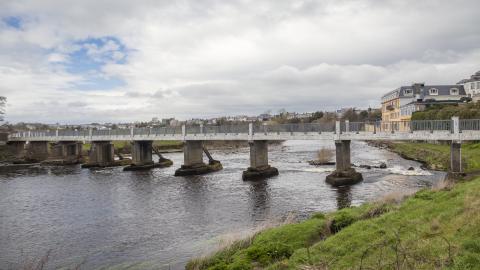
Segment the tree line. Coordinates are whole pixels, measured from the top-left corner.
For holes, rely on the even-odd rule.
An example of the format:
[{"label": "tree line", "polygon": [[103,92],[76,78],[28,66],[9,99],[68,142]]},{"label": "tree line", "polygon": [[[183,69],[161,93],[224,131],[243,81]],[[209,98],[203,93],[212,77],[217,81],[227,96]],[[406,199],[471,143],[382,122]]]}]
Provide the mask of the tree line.
[{"label": "tree line", "polygon": [[412,120],[450,120],[453,116],[457,116],[461,119],[480,119],[480,103],[464,103],[466,104],[452,105],[433,105],[428,107],[423,111],[414,112],[412,115]]}]

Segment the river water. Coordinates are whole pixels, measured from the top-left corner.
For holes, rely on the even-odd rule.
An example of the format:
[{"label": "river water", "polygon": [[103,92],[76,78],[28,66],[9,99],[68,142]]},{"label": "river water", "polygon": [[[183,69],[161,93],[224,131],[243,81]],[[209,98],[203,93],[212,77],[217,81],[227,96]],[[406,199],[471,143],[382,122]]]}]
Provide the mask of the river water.
[{"label": "river water", "polygon": [[[214,158],[222,162],[224,170],[209,175],[190,177],[173,177],[174,170],[182,163],[183,153],[173,153],[164,155],[174,161],[173,167],[143,172],[123,172],[120,167],[95,170],[82,169],[78,166],[58,167],[35,167],[11,173],[0,174],[0,269],[17,268],[50,252],[47,268],[72,267],[82,263],[82,269],[106,268],[171,269],[182,269],[189,258],[207,253],[222,236],[250,230],[265,223],[294,213],[300,219],[305,218],[313,212],[328,211],[373,200],[393,191],[416,189],[428,186],[444,178],[444,173],[422,170],[419,163],[405,160],[390,152],[372,147],[362,142],[352,142],[352,164],[378,165],[382,161],[387,163],[388,169],[356,169],[364,175],[364,182],[348,188],[333,188],[325,183],[325,177],[334,166],[314,167],[305,162],[315,158],[317,150],[323,147],[334,148],[333,142],[321,141],[287,141],[280,145],[270,146],[269,157],[271,165],[279,168],[280,176],[257,182],[242,182],[240,173],[249,165],[249,153],[247,148],[211,151]],[[411,165],[415,171],[407,170]]]}]

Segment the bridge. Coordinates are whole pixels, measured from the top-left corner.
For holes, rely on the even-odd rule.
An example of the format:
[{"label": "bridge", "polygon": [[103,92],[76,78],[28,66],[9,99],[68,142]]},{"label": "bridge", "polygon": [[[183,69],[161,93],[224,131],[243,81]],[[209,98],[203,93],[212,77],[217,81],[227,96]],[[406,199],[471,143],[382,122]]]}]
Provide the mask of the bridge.
[{"label": "bridge", "polygon": [[110,166],[114,161],[114,157],[112,141],[133,141],[132,164],[141,166],[152,162],[152,141],[171,140],[179,140],[184,142],[184,169],[203,167],[203,149],[202,142],[212,140],[242,140],[250,142],[250,166],[248,170],[255,176],[268,175],[276,175],[275,168],[268,166],[268,141],[283,140],[334,140],[336,147],[336,172],[351,171],[350,154],[350,144],[351,140],[414,141],[451,141],[451,158],[450,171],[455,172],[462,172],[461,147],[461,141],[469,141],[480,140],[480,119],[461,119],[454,117],[450,120],[433,120],[394,122],[360,122],[338,121],[327,123],[281,124],[269,125],[251,123],[220,126],[208,126],[200,125],[154,128],[139,128],[104,130],[53,130],[20,132],[9,135],[8,144],[12,146],[18,155],[24,150],[27,142],[30,155],[34,159],[40,160],[48,157],[48,142],[57,142],[60,146],[59,155],[64,157],[77,156],[81,153],[81,143],[90,141],[92,145],[89,156],[89,162],[94,165],[103,166]]}]

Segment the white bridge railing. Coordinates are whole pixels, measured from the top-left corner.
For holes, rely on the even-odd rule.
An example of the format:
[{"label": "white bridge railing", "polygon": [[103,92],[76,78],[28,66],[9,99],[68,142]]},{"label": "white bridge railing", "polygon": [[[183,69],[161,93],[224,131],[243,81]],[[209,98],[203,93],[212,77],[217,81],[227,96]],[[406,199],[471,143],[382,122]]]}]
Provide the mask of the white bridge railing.
[{"label": "white bridge railing", "polygon": [[[450,120],[391,121],[359,122],[340,121],[320,123],[276,124],[257,124],[251,123],[215,126],[209,125],[188,125],[169,127],[140,128],[97,130],[92,129],[84,130],[53,130],[17,132],[9,136],[9,140],[52,140],[59,139],[64,140],[73,139],[77,140],[112,139],[126,139],[130,138],[143,139],[147,138],[162,139],[184,139],[192,136],[205,137],[222,140],[226,136],[251,139],[260,137],[267,140],[271,134],[275,140],[275,135],[282,135],[298,136],[307,134],[312,136],[324,134],[329,136],[345,134],[352,136],[359,134],[365,135],[372,134],[383,134],[384,138],[388,139],[388,134],[441,133],[458,134],[464,132],[472,133],[469,139],[480,139],[480,137],[476,138],[476,134],[480,134],[480,119],[460,119],[454,117]],[[444,135],[441,139],[448,138]]]}]

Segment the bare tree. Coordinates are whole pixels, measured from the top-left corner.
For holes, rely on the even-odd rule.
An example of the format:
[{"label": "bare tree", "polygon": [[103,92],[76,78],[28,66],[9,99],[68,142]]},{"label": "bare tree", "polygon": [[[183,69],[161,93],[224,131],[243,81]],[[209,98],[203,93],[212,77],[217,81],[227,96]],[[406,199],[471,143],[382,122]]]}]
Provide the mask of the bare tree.
[{"label": "bare tree", "polygon": [[6,103],[6,99],[7,101],[6,97],[0,96],[0,121],[1,123],[4,119],[5,109]]}]

